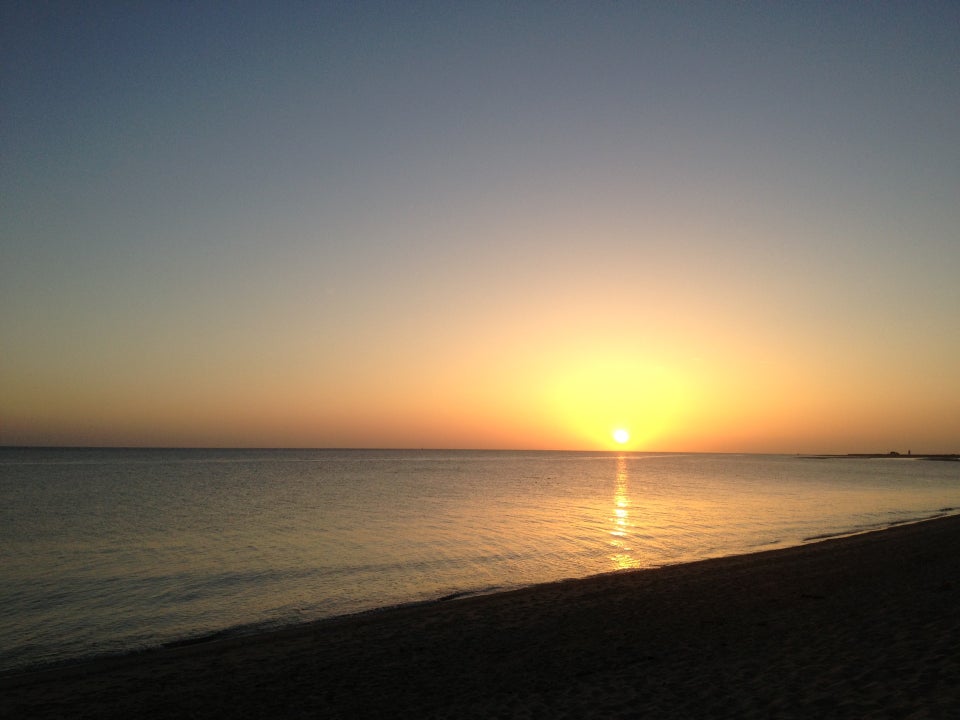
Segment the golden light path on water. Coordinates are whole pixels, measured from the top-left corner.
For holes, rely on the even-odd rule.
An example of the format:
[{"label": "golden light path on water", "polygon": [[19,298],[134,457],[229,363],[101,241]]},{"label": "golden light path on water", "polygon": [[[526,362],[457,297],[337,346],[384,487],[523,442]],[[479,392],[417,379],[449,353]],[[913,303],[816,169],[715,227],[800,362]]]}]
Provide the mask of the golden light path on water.
[{"label": "golden light path on water", "polygon": [[617,464],[613,514],[611,518],[613,527],[610,531],[612,552],[611,558],[615,570],[634,568],[640,567],[640,561],[632,555],[631,537],[634,524],[631,520],[630,513],[631,503],[629,491],[629,479],[626,456],[618,456]]}]

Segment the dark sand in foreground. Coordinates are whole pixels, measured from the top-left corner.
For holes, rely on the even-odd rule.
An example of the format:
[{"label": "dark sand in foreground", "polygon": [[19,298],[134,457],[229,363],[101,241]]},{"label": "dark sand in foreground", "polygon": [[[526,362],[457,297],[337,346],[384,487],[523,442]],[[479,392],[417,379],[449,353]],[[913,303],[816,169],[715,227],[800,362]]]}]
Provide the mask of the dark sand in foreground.
[{"label": "dark sand in foreground", "polygon": [[347,718],[409,717],[478,718],[874,718],[956,718],[960,712],[960,517],[951,517],[783,550],[551,584],[512,592],[336,619],[268,634],[162,650],[44,672],[0,678],[0,713],[13,717],[36,718],[276,717]]}]

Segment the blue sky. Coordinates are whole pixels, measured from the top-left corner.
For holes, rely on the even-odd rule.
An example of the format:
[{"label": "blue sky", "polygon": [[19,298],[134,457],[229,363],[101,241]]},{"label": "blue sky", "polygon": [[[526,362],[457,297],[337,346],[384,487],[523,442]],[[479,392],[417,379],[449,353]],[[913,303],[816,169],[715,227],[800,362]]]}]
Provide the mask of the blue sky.
[{"label": "blue sky", "polygon": [[170,3],[9,3],[4,8],[0,199],[0,443],[501,446],[593,447],[613,423],[643,425],[644,449],[885,449],[890,442],[945,448],[960,436],[960,281],[960,39],[960,8],[955,3]]}]

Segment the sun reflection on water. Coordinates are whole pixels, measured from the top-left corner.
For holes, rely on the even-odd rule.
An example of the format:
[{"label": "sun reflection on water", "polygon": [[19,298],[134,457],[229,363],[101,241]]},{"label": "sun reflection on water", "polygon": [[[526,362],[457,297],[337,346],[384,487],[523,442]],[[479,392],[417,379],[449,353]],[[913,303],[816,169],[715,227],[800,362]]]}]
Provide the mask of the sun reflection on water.
[{"label": "sun reflection on water", "polygon": [[614,552],[610,556],[616,570],[640,567],[640,561],[631,555],[635,549],[631,546],[633,523],[630,517],[630,511],[631,503],[629,493],[629,480],[627,466],[627,458],[621,455],[617,459],[616,483],[615,488],[613,513],[611,518],[612,528],[609,532],[611,537],[610,544]]}]

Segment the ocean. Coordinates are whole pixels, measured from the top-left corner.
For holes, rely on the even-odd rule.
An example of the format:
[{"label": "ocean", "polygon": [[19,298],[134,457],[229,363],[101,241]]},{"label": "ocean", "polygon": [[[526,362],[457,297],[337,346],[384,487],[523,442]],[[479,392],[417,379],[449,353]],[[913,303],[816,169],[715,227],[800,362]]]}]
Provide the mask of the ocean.
[{"label": "ocean", "polygon": [[751,552],[960,512],[960,463],[914,459],[806,458],[796,456],[579,452],[313,450],[38,449],[0,448],[0,673],[221,635],[251,632],[395,605],[490,592],[555,580]]}]

